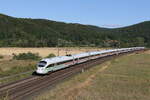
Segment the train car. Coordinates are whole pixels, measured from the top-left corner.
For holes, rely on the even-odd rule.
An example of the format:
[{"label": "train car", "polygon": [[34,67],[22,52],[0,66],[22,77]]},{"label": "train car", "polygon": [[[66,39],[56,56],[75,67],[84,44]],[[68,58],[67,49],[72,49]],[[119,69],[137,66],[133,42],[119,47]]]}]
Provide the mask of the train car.
[{"label": "train car", "polygon": [[73,58],[71,55],[70,57],[66,56],[58,56],[60,57],[56,57],[43,59],[37,64],[37,68],[36,73],[41,74],[46,74],[51,71],[55,71],[60,69],[68,67],[70,65],[72,65]]},{"label": "train car", "polygon": [[69,67],[73,65],[83,63],[90,60],[96,59],[102,57],[110,56],[116,54],[129,52],[137,50],[145,49],[145,47],[134,47],[132,48],[127,48],[115,49],[103,50],[99,51],[87,52],[73,55],[65,56],[61,56],[50,58],[43,59],[37,64],[37,68],[36,73],[39,74],[49,74],[47,73],[55,71]]}]

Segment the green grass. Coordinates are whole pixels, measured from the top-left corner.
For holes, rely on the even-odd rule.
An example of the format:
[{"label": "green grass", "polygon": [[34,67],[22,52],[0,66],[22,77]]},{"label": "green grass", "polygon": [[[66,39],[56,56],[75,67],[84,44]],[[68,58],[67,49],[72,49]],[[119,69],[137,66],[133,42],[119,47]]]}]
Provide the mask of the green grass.
[{"label": "green grass", "polygon": [[3,77],[17,74],[28,71],[35,69],[35,66],[31,65],[33,66],[29,66],[21,67],[19,66],[13,67],[9,70],[5,71],[0,71],[0,77]]},{"label": "green grass", "polygon": [[[10,60],[8,61],[1,61],[0,64],[0,84],[5,83],[6,83],[18,80],[26,77],[31,76],[32,72],[30,72],[36,68],[36,65],[37,61],[31,60]],[[4,77],[8,77],[9,78],[4,78]],[[26,73],[23,72],[27,72],[28,73]],[[21,73],[25,73],[24,74],[23,74]]]},{"label": "green grass", "polygon": [[[35,100],[150,100],[150,54],[146,53],[143,53],[139,54],[132,54],[118,58],[114,59],[103,64],[90,69],[90,70],[86,71],[71,78],[62,83],[59,84],[54,88],[49,91],[47,91],[44,93],[35,98]],[[107,65],[107,68],[101,71],[100,70],[101,68],[106,67]]]},{"label": "green grass", "polygon": [[32,75],[32,72],[28,72],[24,74],[19,74],[12,77],[10,77],[0,80],[0,84],[3,84],[11,82],[16,81],[20,79],[22,79],[28,77]]}]

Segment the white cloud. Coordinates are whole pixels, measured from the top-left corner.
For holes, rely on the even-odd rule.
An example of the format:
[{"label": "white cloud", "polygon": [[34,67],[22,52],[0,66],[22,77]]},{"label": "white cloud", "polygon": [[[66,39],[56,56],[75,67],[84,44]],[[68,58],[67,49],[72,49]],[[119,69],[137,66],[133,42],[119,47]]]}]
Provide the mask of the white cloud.
[{"label": "white cloud", "polygon": [[117,24],[106,24],[102,25],[103,27],[110,28],[114,28],[123,27],[123,25]]}]

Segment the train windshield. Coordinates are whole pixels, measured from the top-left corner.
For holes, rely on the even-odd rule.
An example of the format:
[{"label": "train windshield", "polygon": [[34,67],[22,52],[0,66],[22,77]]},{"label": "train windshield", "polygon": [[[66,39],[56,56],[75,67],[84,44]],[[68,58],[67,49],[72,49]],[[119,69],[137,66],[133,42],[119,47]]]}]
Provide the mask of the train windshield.
[{"label": "train windshield", "polygon": [[47,66],[47,68],[55,66],[53,65],[55,64],[51,64]]},{"label": "train windshield", "polygon": [[48,63],[45,61],[41,61],[38,63],[38,67],[43,67]]}]

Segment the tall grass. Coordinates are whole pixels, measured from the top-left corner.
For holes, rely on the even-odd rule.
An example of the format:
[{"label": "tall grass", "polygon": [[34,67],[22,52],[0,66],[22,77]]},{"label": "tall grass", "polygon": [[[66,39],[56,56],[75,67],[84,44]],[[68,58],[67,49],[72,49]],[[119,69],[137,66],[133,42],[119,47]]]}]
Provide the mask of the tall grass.
[{"label": "tall grass", "polygon": [[8,76],[13,75],[24,72],[29,71],[35,69],[35,65],[30,65],[32,66],[23,66],[25,67],[17,66],[13,67],[9,70],[6,71],[0,70],[0,77]]},{"label": "tall grass", "polygon": [[[150,89],[149,85],[150,81],[150,54],[146,54],[144,53],[142,54],[134,54],[126,56],[111,60],[109,64],[107,62],[101,65],[95,67],[83,73],[79,74],[72,78],[58,85],[54,88],[48,92],[45,93],[35,98],[35,100],[51,100],[49,99],[56,100],[149,100],[150,96]],[[107,66],[106,70],[100,71],[99,71],[103,66]]]},{"label": "tall grass", "polygon": [[15,81],[29,76],[31,75],[33,70],[35,70],[37,61],[33,60],[9,60],[7,61],[0,61],[0,84],[2,83],[6,83],[11,81]]}]

